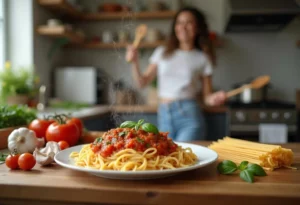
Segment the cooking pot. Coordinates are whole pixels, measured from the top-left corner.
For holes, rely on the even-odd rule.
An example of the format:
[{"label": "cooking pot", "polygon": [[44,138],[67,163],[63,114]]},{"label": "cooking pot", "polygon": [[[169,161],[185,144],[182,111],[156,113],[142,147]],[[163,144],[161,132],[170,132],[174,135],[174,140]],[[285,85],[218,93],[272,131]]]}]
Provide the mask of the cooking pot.
[{"label": "cooking pot", "polygon": [[247,88],[241,93],[240,94],[239,98],[240,102],[245,103],[249,104],[247,103],[261,102],[263,99],[263,90],[261,89],[255,89]]},{"label": "cooking pot", "polygon": [[[252,103],[263,102],[267,101],[267,93],[270,86],[270,84],[268,84],[259,89],[245,88],[243,92],[236,96],[236,101],[247,104]],[[236,84],[235,83],[234,88],[237,88],[250,83],[253,79],[249,79],[248,81],[241,83]]]}]

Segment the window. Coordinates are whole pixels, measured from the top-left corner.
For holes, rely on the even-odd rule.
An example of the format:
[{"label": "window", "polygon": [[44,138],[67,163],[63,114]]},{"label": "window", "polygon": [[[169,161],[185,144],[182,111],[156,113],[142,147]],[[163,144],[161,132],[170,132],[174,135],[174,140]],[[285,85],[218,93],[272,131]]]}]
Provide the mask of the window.
[{"label": "window", "polygon": [[5,57],[5,30],[4,32],[5,26],[5,21],[4,16],[5,18],[4,9],[4,0],[0,0],[0,70],[3,69],[4,65]]}]

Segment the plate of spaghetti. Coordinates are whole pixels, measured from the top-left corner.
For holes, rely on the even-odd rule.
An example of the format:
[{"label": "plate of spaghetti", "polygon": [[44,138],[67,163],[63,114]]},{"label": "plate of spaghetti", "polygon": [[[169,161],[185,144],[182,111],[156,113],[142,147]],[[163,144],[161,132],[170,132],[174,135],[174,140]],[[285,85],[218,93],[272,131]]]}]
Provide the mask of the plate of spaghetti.
[{"label": "plate of spaghetti", "polygon": [[75,146],[59,152],[55,157],[56,163],[64,167],[75,170],[87,172],[100,177],[118,179],[146,179],[159,178],[174,175],[186,171],[197,169],[212,163],[217,160],[218,156],[216,152],[208,148],[198,145],[180,142],[175,142],[169,137],[167,132],[159,132],[155,126],[149,123],[141,124],[130,121],[125,121],[133,123],[129,125],[124,122],[119,128],[112,129],[106,132],[92,143]]}]

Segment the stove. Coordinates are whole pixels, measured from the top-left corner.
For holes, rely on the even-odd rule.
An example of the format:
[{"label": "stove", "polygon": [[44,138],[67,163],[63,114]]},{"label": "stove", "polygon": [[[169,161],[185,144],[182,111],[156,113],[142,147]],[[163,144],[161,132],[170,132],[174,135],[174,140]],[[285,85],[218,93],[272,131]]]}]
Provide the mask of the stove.
[{"label": "stove", "polygon": [[287,125],[288,131],[288,137],[289,141],[297,141],[300,139],[296,139],[297,131],[297,113],[295,104],[279,101],[264,101],[266,102],[244,104],[239,102],[229,102],[228,105],[230,109],[230,114],[229,131],[231,136],[241,138],[258,138],[259,126],[261,124],[283,124]]}]

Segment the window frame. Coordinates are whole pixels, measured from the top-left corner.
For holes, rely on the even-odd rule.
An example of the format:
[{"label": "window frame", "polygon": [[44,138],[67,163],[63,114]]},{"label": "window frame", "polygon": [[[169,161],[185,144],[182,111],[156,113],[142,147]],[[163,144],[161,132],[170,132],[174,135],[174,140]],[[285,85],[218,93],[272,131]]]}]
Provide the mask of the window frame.
[{"label": "window frame", "polygon": [[2,1],[3,8],[2,9],[3,16],[1,20],[2,20],[2,28],[3,32],[2,39],[3,44],[0,49],[2,50],[3,65],[0,65],[0,70],[4,68],[4,63],[7,61],[7,51],[8,53],[7,46],[8,39],[7,30],[8,32],[7,25],[7,12],[6,14],[7,9],[7,5],[6,0],[0,0],[1,1]]}]

